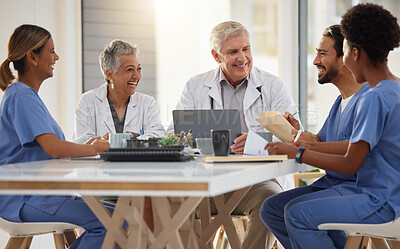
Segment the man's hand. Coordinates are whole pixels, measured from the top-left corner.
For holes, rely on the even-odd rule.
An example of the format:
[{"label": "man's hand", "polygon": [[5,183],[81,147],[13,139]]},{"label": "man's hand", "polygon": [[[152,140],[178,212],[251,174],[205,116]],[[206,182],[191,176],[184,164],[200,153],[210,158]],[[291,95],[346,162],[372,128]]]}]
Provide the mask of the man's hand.
[{"label": "man's hand", "polygon": [[290,159],[294,159],[296,156],[298,149],[299,148],[293,145],[280,142],[270,142],[272,143],[268,143],[265,147],[265,149],[269,149],[268,150],[269,155],[288,155],[289,160]]},{"label": "man's hand", "polygon": [[242,132],[242,134],[234,140],[234,144],[231,145],[231,151],[236,154],[243,154],[244,152],[244,148],[246,141],[248,133],[246,132]]},{"label": "man's hand", "polygon": [[285,115],[284,116],[287,121],[297,130],[301,129],[300,128],[300,125],[298,120],[293,117],[289,112],[285,112]]}]

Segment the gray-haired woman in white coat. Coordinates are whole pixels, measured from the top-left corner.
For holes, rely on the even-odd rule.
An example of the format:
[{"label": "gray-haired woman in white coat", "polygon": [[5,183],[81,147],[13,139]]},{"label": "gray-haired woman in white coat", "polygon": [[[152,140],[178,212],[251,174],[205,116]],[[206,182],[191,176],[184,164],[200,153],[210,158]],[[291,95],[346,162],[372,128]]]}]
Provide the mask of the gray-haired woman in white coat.
[{"label": "gray-haired woman in white coat", "polygon": [[99,57],[99,61],[102,72],[107,82],[102,85],[98,88],[87,92],[82,95],[76,109],[75,118],[75,126],[73,140],[78,143],[89,143],[96,137],[102,137],[107,140],[110,133],[123,133],[127,132],[135,135],[139,135],[143,138],[156,137],[162,137],[166,133],[159,118],[159,108],[156,100],[152,97],[135,91],[141,77],[141,67],[137,57],[139,50],[136,44],[131,44],[125,41],[119,40],[114,40],[108,45],[107,45]]}]

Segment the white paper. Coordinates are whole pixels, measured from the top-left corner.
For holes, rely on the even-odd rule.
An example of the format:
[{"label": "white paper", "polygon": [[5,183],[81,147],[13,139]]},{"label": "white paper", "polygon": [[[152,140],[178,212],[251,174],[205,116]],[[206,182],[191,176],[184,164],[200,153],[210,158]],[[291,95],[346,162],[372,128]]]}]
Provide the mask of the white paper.
[{"label": "white paper", "polygon": [[245,155],[258,156],[269,156],[268,151],[264,149],[265,147],[268,143],[268,141],[263,138],[256,133],[250,130],[249,130],[244,149],[244,153]]}]

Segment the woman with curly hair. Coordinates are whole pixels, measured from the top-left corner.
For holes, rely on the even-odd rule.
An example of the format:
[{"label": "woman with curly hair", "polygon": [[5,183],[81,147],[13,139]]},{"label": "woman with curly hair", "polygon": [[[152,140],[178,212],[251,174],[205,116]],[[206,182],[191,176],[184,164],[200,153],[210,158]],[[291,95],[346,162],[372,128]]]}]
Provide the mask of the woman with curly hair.
[{"label": "woman with curly hair", "polygon": [[380,6],[368,3],[354,6],[342,17],[341,26],[342,32],[345,38],[343,48],[344,53],[343,62],[350,69],[358,84],[367,81],[371,88],[361,97],[356,108],[353,129],[346,155],[340,155],[321,153],[303,148],[298,148],[290,144],[278,143],[268,143],[269,154],[286,154],[300,163],[306,163],[327,170],[352,175],[357,173],[356,188],[350,188],[340,193],[331,189],[324,190],[304,196],[304,201],[289,202],[285,207],[285,223],[292,246],[285,248],[305,248],[309,249],[330,248],[343,248],[346,238],[343,234],[332,231],[318,230],[318,225],[325,223],[351,223],[374,224],[383,223],[395,220],[400,216],[400,165],[400,79],[391,73],[387,64],[387,58],[390,51],[399,46],[400,40],[400,28],[395,17],[391,13]]}]

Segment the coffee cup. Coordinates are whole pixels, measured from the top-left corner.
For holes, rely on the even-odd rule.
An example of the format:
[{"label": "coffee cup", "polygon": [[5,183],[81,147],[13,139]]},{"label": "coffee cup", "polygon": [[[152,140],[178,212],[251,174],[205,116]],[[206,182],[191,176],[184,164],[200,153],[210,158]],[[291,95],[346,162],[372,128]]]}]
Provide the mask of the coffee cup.
[{"label": "coffee cup", "polygon": [[214,154],[216,156],[228,156],[231,142],[230,141],[230,130],[211,130],[211,136]]}]

